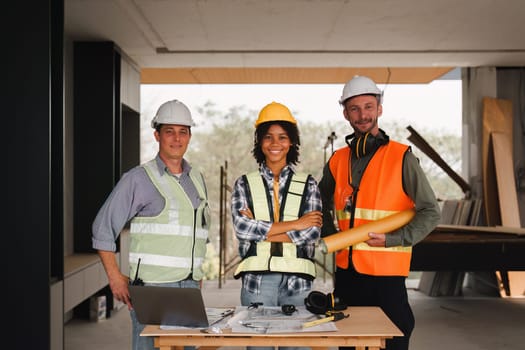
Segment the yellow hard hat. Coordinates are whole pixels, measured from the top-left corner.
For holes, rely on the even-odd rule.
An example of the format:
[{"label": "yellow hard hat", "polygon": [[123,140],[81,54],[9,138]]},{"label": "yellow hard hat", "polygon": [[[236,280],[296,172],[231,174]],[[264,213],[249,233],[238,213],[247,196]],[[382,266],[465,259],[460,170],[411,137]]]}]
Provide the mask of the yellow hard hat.
[{"label": "yellow hard hat", "polygon": [[258,118],[255,123],[255,128],[257,128],[259,124],[266,122],[273,121],[285,121],[289,122],[293,124],[297,124],[296,119],[292,115],[290,111],[287,107],[282,104],[276,102],[272,102],[261,109],[259,113]]}]

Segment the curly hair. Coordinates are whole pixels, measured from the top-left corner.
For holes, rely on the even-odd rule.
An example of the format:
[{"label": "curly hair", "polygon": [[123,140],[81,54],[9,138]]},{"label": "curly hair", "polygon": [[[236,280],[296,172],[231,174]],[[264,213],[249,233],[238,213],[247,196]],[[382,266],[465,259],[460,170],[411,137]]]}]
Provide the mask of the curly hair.
[{"label": "curly hair", "polygon": [[275,124],[280,125],[286,132],[291,142],[291,146],[287,154],[286,158],[287,164],[295,165],[300,162],[299,159],[299,152],[300,138],[299,131],[296,124],[290,122],[284,121],[269,121],[261,124],[257,127],[254,133],[254,144],[253,148],[252,153],[258,164],[261,165],[265,160],[265,156],[261,148],[262,139],[267,133],[270,127]]}]

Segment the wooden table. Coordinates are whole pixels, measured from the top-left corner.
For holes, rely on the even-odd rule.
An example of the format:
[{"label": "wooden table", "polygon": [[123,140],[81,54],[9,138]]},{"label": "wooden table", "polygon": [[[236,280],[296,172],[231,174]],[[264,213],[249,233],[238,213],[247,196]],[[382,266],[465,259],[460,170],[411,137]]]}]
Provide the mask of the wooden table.
[{"label": "wooden table", "polygon": [[350,307],[345,310],[345,314],[349,314],[348,318],[335,322],[338,330],[334,332],[305,332],[269,334],[249,333],[233,333],[228,329],[224,329],[222,334],[210,334],[191,329],[177,330],[163,330],[157,325],[147,325],[141,335],[155,337],[154,341],[155,347],[164,350],[180,349],[184,346],[219,347],[226,346],[294,346],[325,347],[354,346],[358,349],[369,349],[377,350],[385,347],[386,340],[395,336],[403,336],[402,332],[395,326],[379,307]]}]

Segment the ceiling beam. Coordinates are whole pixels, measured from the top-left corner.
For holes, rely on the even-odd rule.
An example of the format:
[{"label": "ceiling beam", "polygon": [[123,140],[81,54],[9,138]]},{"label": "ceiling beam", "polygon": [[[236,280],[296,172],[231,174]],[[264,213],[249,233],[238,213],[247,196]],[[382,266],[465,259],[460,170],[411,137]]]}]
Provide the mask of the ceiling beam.
[{"label": "ceiling beam", "polygon": [[364,75],[368,76],[380,84],[390,83],[395,84],[404,84],[429,83],[439,78],[453,69],[453,67],[434,67],[430,68],[418,67],[411,67],[388,68],[384,67],[372,68],[292,68],[288,67],[278,68],[210,68],[196,67],[192,68],[141,68],[141,84],[267,84],[323,84],[344,83],[356,75]]}]

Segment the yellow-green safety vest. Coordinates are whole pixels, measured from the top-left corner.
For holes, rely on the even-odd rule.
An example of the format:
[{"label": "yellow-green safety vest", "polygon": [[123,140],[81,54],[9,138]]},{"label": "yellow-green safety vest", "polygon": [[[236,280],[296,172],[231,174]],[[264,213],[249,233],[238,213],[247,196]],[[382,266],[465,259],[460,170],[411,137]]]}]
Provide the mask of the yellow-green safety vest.
[{"label": "yellow-green safety vest", "polygon": [[[235,271],[234,277],[239,278],[242,274],[247,272],[254,273],[275,272],[297,274],[305,278],[312,279],[316,277],[315,265],[311,258],[307,256],[306,250],[302,249],[293,243],[287,242],[275,242],[261,241],[255,243],[256,247],[251,255],[244,258]],[[289,221],[296,220],[302,213],[303,201],[306,195],[305,190],[309,174],[295,173],[289,179],[285,187],[280,210],[280,221]],[[250,190],[246,192],[251,194],[252,211],[255,219],[273,222],[273,205],[264,181],[259,172],[253,172],[245,175],[245,182]]]},{"label": "yellow-green safety vest", "polygon": [[131,221],[130,232],[130,252],[129,256],[130,270],[130,276],[135,276],[138,261],[140,257],[140,264],[138,276],[146,283],[166,283],[179,281],[191,276],[195,281],[203,278],[202,264],[205,257],[210,221],[210,214],[204,180],[201,174],[197,171],[191,170],[189,174],[202,200],[198,208],[194,209],[190,200],[182,187],[174,177],[164,172],[160,175],[155,159],[142,165],[152,182],[165,200],[165,206],[159,215],[152,217],[136,217]]}]

